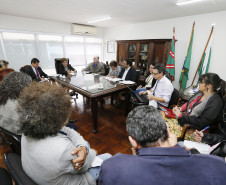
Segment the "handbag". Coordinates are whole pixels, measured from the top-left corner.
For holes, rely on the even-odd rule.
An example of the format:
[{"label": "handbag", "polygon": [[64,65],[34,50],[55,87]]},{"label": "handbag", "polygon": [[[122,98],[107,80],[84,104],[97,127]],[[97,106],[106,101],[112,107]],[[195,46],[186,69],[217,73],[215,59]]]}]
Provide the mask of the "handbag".
[{"label": "handbag", "polygon": [[215,149],[210,152],[210,155],[214,155],[222,157],[226,157],[226,140],[225,140],[221,141],[221,142]]}]

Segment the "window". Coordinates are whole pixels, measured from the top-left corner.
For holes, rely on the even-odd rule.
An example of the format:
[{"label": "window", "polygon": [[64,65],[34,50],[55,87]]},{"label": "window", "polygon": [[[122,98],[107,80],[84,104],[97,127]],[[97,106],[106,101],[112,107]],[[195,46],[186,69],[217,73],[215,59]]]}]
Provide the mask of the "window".
[{"label": "window", "polygon": [[4,52],[3,51],[3,46],[2,48],[3,44],[2,39],[2,35],[0,32],[0,60],[5,60]]},{"label": "window", "polygon": [[[103,39],[99,37],[89,37],[69,35],[68,36],[48,34],[28,33],[4,31],[0,31],[0,59],[7,59],[9,62],[9,67],[10,67],[18,71],[22,66],[30,64],[32,58],[38,58],[40,61],[40,65],[47,74],[51,74],[55,73],[55,58],[60,58],[64,57],[69,58],[71,65],[76,67],[78,71],[89,63],[93,61],[93,56],[99,56],[101,62],[103,51]],[[5,55],[3,54],[5,50]]]},{"label": "window", "polygon": [[100,57],[100,61],[102,61],[102,51],[103,53],[102,49],[103,41],[101,38],[87,38],[85,39],[86,55],[86,60],[88,65],[89,63],[93,62],[93,58],[94,56],[98,56]]},{"label": "window", "polygon": [[14,33],[7,32],[3,32],[2,35],[3,42],[5,50],[7,60],[9,61],[9,67],[14,68],[12,69],[18,70],[23,66],[29,64],[32,58],[37,57],[37,46],[35,40],[34,34]]},{"label": "window", "polygon": [[69,58],[71,66],[84,66],[86,65],[85,56],[85,50],[84,39],[83,37],[69,36],[65,36],[65,54],[66,58]]},{"label": "window", "polygon": [[43,69],[55,69],[55,58],[60,58],[64,57],[63,46],[63,41],[62,36],[48,35],[38,35],[39,52],[40,54],[39,59],[40,57],[40,67],[41,65]]}]

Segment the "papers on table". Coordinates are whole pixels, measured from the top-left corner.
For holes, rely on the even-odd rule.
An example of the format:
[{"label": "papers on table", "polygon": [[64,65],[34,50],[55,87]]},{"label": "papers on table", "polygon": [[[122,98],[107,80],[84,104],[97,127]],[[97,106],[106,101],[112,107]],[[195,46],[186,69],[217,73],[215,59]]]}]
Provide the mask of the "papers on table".
[{"label": "papers on table", "polygon": [[70,73],[69,74],[73,76],[78,74],[77,73],[76,71],[76,73],[72,72]]},{"label": "papers on table", "polygon": [[127,80],[123,81],[120,81],[120,83],[125,84],[134,84],[135,82]]},{"label": "papers on table", "polygon": [[197,149],[200,153],[205,154],[209,154],[210,149],[210,145],[202,143],[195,142],[186,140],[184,140],[184,146],[186,146],[188,148],[193,148]]},{"label": "papers on table", "polygon": [[49,74],[48,76],[56,77],[60,75],[61,74]]},{"label": "papers on table", "polygon": [[101,165],[103,162],[103,160],[97,156],[96,156],[92,164],[91,163],[91,167],[96,167],[101,166]]},{"label": "papers on table", "polygon": [[117,78],[105,77],[105,79],[110,81],[115,82],[122,81],[122,79],[121,78]]}]

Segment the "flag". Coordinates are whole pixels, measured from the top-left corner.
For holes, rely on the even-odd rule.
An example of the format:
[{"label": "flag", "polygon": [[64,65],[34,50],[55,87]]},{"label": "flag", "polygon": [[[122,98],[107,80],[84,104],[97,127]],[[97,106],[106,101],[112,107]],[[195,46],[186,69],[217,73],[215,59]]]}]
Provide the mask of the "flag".
[{"label": "flag", "polygon": [[180,89],[185,90],[186,88],[187,83],[188,79],[188,75],[190,67],[190,63],[192,51],[193,40],[194,30],[194,23],[193,25],[192,32],[189,45],[186,57],[185,58],[181,73],[179,81],[180,87]]},{"label": "flag", "polygon": [[207,73],[209,68],[210,58],[211,60],[211,49],[213,41],[213,34],[210,39],[209,43],[206,49],[206,52],[204,53],[202,61],[200,66],[198,70],[199,76],[201,76],[203,74]]},{"label": "flag", "polygon": [[166,65],[166,71],[167,71],[169,76],[172,82],[173,80],[174,82],[175,74],[175,37],[173,34],[173,38],[171,44],[171,48],[170,50],[168,59]]}]

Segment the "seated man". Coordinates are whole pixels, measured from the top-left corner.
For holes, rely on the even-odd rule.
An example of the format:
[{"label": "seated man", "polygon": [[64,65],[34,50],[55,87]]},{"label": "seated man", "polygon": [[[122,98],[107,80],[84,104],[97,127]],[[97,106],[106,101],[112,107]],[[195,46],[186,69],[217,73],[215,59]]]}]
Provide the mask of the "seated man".
[{"label": "seated man", "polygon": [[48,78],[48,75],[43,72],[41,68],[40,66],[39,68],[39,62],[40,62],[37,58],[33,58],[31,61],[31,66],[27,68],[26,67],[25,73],[26,73],[31,76],[32,80],[36,81],[40,81],[44,78]]},{"label": "seated man", "polygon": [[105,71],[104,64],[100,62],[99,61],[99,56],[95,56],[93,59],[93,62],[88,65],[87,67],[82,70],[83,71],[89,71],[93,73],[96,73],[101,75],[105,75]]},{"label": "seated man", "polygon": [[151,106],[142,106],[134,108],[132,112],[130,112],[127,118],[126,125],[127,130],[134,155],[122,154],[118,154],[103,162],[99,178],[99,185],[144,185],[149,184],[157,185],[161,184],[168,185],[175,185],[206,184],[217,185],[225,184],[226,163],[219,157],[199,154],[193,155],[184,148],[177,145],[177,139],[175,135],[171,134],[160,112]]},{"label": "seated man", "polygon": [[125,69],[122,70],[119,75],[118,78],[122,78],[124,80],[129,80],[135,82],[136,82],[137,77],[137,73],[135,69],[132,68],[132,61],[128,59],[124,61],[124,65]]},{"label": "seated man", "polygon": [[169,102],[171,98],[172,93],[174,89],[172,84],[168,78],[165,75],[166,70],[164,65],[162,64],[156,64],[153,69],[153,74],[155,79],[157,80],[153,88],[149,91],[143,91],[139,93],[142,94],[148,94],[149,101],[149,105],[151,105],[157,108],[158,106],[157,102],[158,103],[163,106],[166,107],[168,107]]},{"label": "seated man", "polygon": [[76,73],[77,72],[76,69],[74,69],[69,63],[68,65],[68,60],[66,58],[62,58],[61,61],[61,65],[59,67],[59,74],[66,75],[67,75],[73,72]]}]

